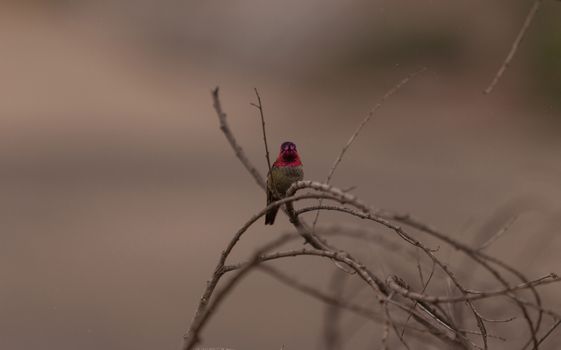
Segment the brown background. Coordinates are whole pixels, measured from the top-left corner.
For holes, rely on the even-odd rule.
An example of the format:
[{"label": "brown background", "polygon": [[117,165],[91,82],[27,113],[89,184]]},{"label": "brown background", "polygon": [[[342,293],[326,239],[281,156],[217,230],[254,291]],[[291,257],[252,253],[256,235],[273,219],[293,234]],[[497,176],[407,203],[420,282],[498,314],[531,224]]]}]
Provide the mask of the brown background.
[{"label": "brown background", "polygon": [[[337,153],[371,106],[396,82],[423,65],[429,68],[384,105],[350,150],[332,181],[339,187],[357,186],[355,193],[374,206],[411,212],[469,243],[479,231],[497,229],[514,212],[521,215],[509,234],[489,250],[534,277],[560,270],[561,186],[561,4],[546,0],[510,68],[491,96],[481,95],[506,54],[530,6],[530,1],[404,1],[147,1],[2,1],[0,14],[0,348],[4,349],[176,349],[219,253],[235,230],[264,204],[264,195],[238,162],[220,132],[210,99],[210,89],[218,85],[233,129],[248,154],[264,173],[265,165],[258,116],[249,103],[254,101],[253,87],[258,87],[264,100],[270,144],[275,153],[280,142],[292,139],[298,146],[305,166],[306,178],[323,181]],[[204,332],[204,346],[220,346],[238,349],[320,349],[323,306],[256,271],[231,296]],[[311,257],[280,264],[292,275],[320,287],[327,286],[332,265]],[[283,216],[274,227],[255,226],[240,244],[237,259],[290,226]],[[362,248],[361,258],[383,276],[406,258],[387,259],[372,246]],[[358,323],[346,346],[350,349],[377,346],[378,329]],[[559,287],[546,287],[551,307],[559,306]],[[460,261],[456,254],[443,248],[439,255],[452,265]],[[498,332],[515,340],[523,339],[514,326]],[[341,216],[322,215],[321,223],[328,224]]]}]

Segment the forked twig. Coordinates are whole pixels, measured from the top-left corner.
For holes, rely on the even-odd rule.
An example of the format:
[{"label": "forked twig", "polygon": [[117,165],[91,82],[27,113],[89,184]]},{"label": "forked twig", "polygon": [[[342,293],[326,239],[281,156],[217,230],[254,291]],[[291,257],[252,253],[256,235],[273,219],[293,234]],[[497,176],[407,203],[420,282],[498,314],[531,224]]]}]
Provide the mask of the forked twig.
[{"label": "forked twig", "polygon": [[[264,142],[265,152],[265,156],[267,161],[268,169],[268,174],[272,173],[271,172],[272,166],[271,166],[269,150],[268,145],[266,133],[265,122],[263,107],[260,95],[257,88],[254,88],[255,93],[257,98],[258,104],[252,103],[250,104],[255,107],[259,110],[261,121],[263,138]],[[272,187],[274,190],[275,186],[274,185],[270,187]],[[271,181],[273,181],[273,179],[271,176]]]},{"label": "forked twig", "polygon": [[265,181],[259,172],[248,159],[243,150],[236,140],[231,130],[227,121],[227,115],[223,110],[220,102],[219,95],[219,89],[217,86],[212,92],[213,106],[218,116],[220,124],[220,128],[234,151],[236,156],[252,176],[257,183],[262,189],[266,189],[266,183]]}]

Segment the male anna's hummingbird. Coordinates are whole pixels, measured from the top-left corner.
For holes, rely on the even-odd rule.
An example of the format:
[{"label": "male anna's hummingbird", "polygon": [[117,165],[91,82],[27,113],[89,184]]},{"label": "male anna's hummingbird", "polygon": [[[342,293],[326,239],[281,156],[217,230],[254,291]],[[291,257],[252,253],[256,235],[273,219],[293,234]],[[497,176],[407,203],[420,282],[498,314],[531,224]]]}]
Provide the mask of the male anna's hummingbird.
[{"label": "male anna's hummingbird", "polygon": [[[284,197],[287,191],[293,183],[303,179],[303,167],[295,144],[291,142],[283,142],[280,148],[280,152],[276,160],[272,166],[267,178],[267,205]],[[265,224],[269,226],[273,224],[279,208],[278,206],[267,211],[265,218]]]}]

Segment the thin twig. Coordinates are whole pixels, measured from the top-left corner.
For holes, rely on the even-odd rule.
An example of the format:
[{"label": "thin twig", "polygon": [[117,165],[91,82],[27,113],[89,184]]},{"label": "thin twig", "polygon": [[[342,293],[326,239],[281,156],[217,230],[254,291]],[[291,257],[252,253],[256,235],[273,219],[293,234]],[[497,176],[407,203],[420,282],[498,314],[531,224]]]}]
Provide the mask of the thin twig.
[{"label": "thin twig", "polygon": [[509,52],[490,84],[484,91],[485,94],[490,94],[510,64],[516,53],[520,44],[522,41],[539,8],[541,4],[542,0],[535,0],[527,15],[521,28],[516,38],[513,43]]},{"label": "thin twig", "polygon": [[385,322],[384,323],[382,338],[381,340],[382,344],[382,350],[388,350],[388,342],[390,327],[391,326],[389,318],[386,318]]},{"label": "thin twig", "polygon": [[266,183],[265,181],[259,172],[253,165],[247,157],[241,146],[237,142],[232,132],[231,131],[227,121],[227,115],[223,110],[220,102],[219,95],[219,89],[217,86],[212,92],[213,106],[218,116],[220,124],[220,128],[229,142],[237,157],[252,176],[260,187],[265,190],[266,188]]},{"label": "thin twig", "polygon": [[386,317],[386,321],[393,329],[397,337],[407,350],[410,350],[408,343],[407,343],[397,327],[397,326],[393,320],[389,311],[389,307],[388,304],[391,300],[394,294],[395,293],[391,293],[387,296],[386,300],[383,305]]},{"label": "thin twig", "polygon": [[[392,87],[368,113],[358,126],[341,150],[329,171],[325,183],[329,184],[335,171],[342,160],[345,154],[363,128],[368,122],[383,105],[386,100],[387,100],[398,91],[413,78],[417,75],[427,70],[428,68],[424,67],[419,70],[410,74]],[[312,230],[315,232],[315,228],[319,217],[319,210],[314,218]],[[323,204],[320,200],[319,205]]]},{"label": "thin twig", "polygon": [[403,296],[412,299],[432,303],[455,303],[470,300],[475,300],[484,299],[497,296],[504,296],[510,292],[528,289],[532,287],[545,285],[547,284],[560,282],[561,278],[553,274],[548,275],[533,281],[508,288],[492,291],[467,291],[472,295],[452,297],[441,296],[425,295],[421,293],[413,292],[408,289],[401,286],[393,276],[388,277],[387,284],[391,289]]},{"label": "thin twig", "polygon": [[517,219],[519,217],[515,216],[512,219],[507,222],[507,224],[502,227],[497,233],[492,236],[478,248],[476,249],[479,250],[483,250],[490,246],[492,244],[508,231]]},{"label": "thin twig", "polygon": [[[416,249],[416,262],[417,270],[419,275],[420,281],[422,286],[425,286],[424,278],[422,270],[420,258],[420,254],[418,249]],[[433,265],[433,272],[434,270],[434,263]]]},{"label": "thin twig", "polygon": [[[323,337],[326,350],[338,350],[342,348],[341,336],[339,328],[339,324],[340,322],[342,309],[338,306],[334,304],[327,304],[324,312],[323,323]],[[334,294],[334,298],[337,300],[344,300],[343,295],[347,275],[346,270],[338,269],[334,270],[329,284],[329,288]]]},{"label": "thin twig", "polygon": [[[212,300],[208,305],[203,311],[200,316],[194,319],[188,331],[184,337],[184,342],[182,346],[182,350],[191,350],[200,340],[199,334],[208,321],[211,316],[218,306],[238,283],[259,261],[259,256],[264,253],[272,249],[285,243],[290,237],[285,235],[257,250],[254,254],[249,264],[245,266],[236,274],[217,292],[215,294]],[[214,274],[224,275],[224,271],[220,270]]]},{"label": "thin twig", "polygon": [[339,164],[342,160],[346,152],[355,140],[360,132],[368,122],[390,97],[391,97],[413,78],[427,70],[428,68],[424,67],[419,70],[410,74],[392,87],[368,113],[358,126],[347,142],[341,150],[339,154],[335,160],[328,174],[326,179],[326,183],[329,184],[334,173]]},{"label": "thin twig", "polygon": [[561,325],[561,319],[559,319],[546,333],[543,337],[539,340],[538,345],[542,343],[546,338],[550,336],[555,329]]},{"label": "thin twig", "polygon": [[[258,104],[252,103],[250,104],[255,107],[259,110],[261,121],[263,138],[264,142],[265,152],[265,156],[267,161],[268,169],[268,174],[271,174],[272,166],[271,167],[270,156],[268,146],[265,123],[263,107],[260,95],[257,88],[254,88],[255,93],[257,98]],[[273,183],[271,187],[271,188],[275,189],[276,188]],[[273,177],[271,175],[271,181],[273,181]]]},{"label": "thin twig", "polygon": [[[434,275],[436,264],[433,262],[432,266],[431,271],[427,280],[425,284],[423,281],[422,274],[419,262],[418,260],[418,268],[423,286],[421,293],[425,292],[431,280]],[[405,331],[405,326],[402,330],[401,335],[403,338]],[[414,309],[417,305],[419,301],[415,301],[413,307]],[[411,317],[411,315],[409,315],[405,323],[407,324]]]}]

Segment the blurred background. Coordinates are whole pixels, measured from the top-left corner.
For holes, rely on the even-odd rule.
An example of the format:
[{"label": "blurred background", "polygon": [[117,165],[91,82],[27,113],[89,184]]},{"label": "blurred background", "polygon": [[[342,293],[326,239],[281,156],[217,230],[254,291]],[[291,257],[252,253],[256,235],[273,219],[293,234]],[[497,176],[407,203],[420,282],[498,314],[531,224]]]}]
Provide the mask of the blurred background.
[{"label": "blurred background", "polygon": [[[325,1],[270,1],[29,0],[0,3],[0,348],[5,349],[177,349],[222,248],[241,224],[265,205],[265,195],[241,166],[221,133],[211,104],[210,89],[220,85],[223,106],[239,142],[264,174],[266,166],[253,88],[257,86],[263,99],[270,146],[274,154],[282,141],[293,140],[300,150],[307,179],[324,181],[334,158],[370,108],[397,82],[420,67],[429,68],[386,102],[352,146],[331,182],[338,187],[358,186],[353,192],[373,206],[412,213],[470,244],[481,234],[492,234],[514,215],[519,217],[508,233],[488,250],[533,277],[560,271],[561,209],[561,3],[545,0],[509,69],[490,96],[482,95],[506,55],[532,2],[515,0]],[[243,349],[322,349],[323,304],[284,286],[263,273],[254,272],[235,290],[203,333],[203,346]],[[314,258],[300,258],[278,264],[291,275],[325,289],[334,266]],[[408,258],[379,254],[376,246],[340,241],[382,275],[393,273]],[[291,227],[282,214],[273,228],[257,224],[240,243],[234,261]],[[345,316],[354,332],[346,338],[345,349],[379,346],[379,329]],[[560,309],[559,286],[545,288],[549,307]],[[452,265],[462,261],[455,252],[442,248],[438,255]],[[519,342],[524,334],[512,333],[516,325],[496,331]],[[322,214],[320,224],[340,223],[341,216]],[[560,335],[549,338],[551,349]],[[349,290],[361,285],[349,282]]]}]

